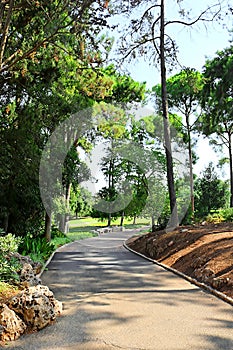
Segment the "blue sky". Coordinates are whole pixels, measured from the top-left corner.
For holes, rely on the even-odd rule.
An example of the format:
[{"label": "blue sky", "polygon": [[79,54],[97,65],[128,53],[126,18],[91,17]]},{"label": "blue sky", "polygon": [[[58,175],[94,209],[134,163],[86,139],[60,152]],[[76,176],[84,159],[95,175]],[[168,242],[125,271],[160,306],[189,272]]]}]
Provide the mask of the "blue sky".
[{"label": "blue sky", "polygon": [[[233,29],[233,19],[228,17],[221,24],[213,23],[208,23],[206,27],[202,24],[195,25],[191,30],[189,27],[184,27],[178,24],[174,24],[167,27],[169,35],[176,41],[179,50],[178,57],[180,64],[188,67],[195,68],[201,71],[207,58],[213,58],[216,52],[230,46],[229,40],[233,38],[233,34],[228,33],[228,29]],[[140,81],[147,81],[147,86],[150,88],[160,82],[160,76],[157,68],[149,64],[149,62],[142,58],[139,63],[130,63],[132,64],[125,63],[125,66],[135,80]],[[192,5],[191,17],[193,18],[205,8],[207,2],[205,1],[196,0],[194,6],[191,1],[182,1],[186,3],[187,9]],[[169,7],[168,14],[168,19],[177,19],[175,12],[177,7],[174,3],[173,7]],[[177,67],[178,68],[171,73],[174,74],[181,69]],[[208,2],[212,4],[217,2],[212,0]],[[228,27],[224,27],[225,24]]]},{"label": "blue sky", "polygon": [[[230,39],[232,39],[233,35],[229,33],[228,29],[233,29],[233,22],[232,17],[226,17],[221,24],[213,23],[208,23],[206,27],[202,24],[198,24],[191,29],[177,24],[171,25],[168,30],[170,35],[175,39],[179,49],[178,57],[180,64],[187,67],[195,68],[201,72],[206,60],[207,59],[211,59],[215,57],[216,52],[230,46]],[[134,62],[130,64],[126,63],[124,64],[133,79],[141,82],[146,81],[148,89],[160,82],[160,74],[157,68],[153,66],[142,57],[138,63]],[[196,151],[199,157],[197,165],[193,168],[197,175],[212,161],[216,164],[223,155],[215,153],[209,145],[208,140],[200,138],[197,144]],[[186,9],[190,9],[190,17],[194,18],[207,7],[207,3],[211,5],[217,2],[212,0],[208,1],[198,0],[194,1],[183,0],[182,4]],[[167,10],[167,18],[170,20],[177,19],[177,8],[176,1],[166,1],[170,4]],[[228,179],[228,168],[226,167],[224,171],[219,173],[223,177]],[[177,67],[170,75],[173,75],[180,71],[181,67]],[[225,1],[221,1],[221,5],[225,5]]]}]

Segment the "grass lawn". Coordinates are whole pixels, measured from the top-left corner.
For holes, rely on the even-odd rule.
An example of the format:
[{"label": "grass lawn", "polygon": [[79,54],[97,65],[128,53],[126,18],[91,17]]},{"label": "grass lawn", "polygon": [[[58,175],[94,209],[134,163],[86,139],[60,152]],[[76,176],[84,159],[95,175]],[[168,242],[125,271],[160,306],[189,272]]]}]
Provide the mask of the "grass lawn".
[{"label": "grass lawn", "polygon": [[[91,231],[93,231],[100,227],[108,226],[107,225],[107,220],[106,220],[102,222],[97,219],[89,217],[85,217],[87,218],[83,218],[72,220],[70,222],[70,227],[69,232],[67,235],[71,240],[75,240],[92,237],[98,235],[95,233]],[[149,225],[150,223],[151,222],[147,219],[139,218],[137,220],[137,224],[135,225],[131,224],[133,220],[124,219],[124,227],[127,229],[134,229]],[[116,220],[112,221],[112,225],[120,226],[120,217]]]},{"label": "grass lawn", "polygon": [[[69,232],[65,238],[55,237],[51,242],[55,245],[55,249],[67,243],[74,241],[97,236],[97,233],[93,232],[98,228],[107,226],[107,220],[102,222],[97,219],[89,217],[84,217],[86,218],[82,218],[70,220],[69,227]],[[137,224],[132,223],[133,220],[125,219],[124,222],[124,227],[127,229],[137,229],[150,224],[150,222],[148,219],[138,218],[137,220]],[[112,221],[112,225],[120,226],[120,218]],[[143,231],[148,232],[148,229]]]}]

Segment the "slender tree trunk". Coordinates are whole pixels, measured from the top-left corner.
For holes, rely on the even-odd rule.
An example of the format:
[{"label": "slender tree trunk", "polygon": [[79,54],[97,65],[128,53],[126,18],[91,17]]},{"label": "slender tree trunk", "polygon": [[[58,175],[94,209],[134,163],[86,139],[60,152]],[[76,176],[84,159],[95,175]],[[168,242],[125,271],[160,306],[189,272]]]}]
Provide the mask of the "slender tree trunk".
[{"label": "slender tree trunk", "polygon": [[170,202],[171,218],[169,224],[169,226],[173,228],[177,227],[179,223],[178,216],[176,196],[174,178],[172,153],[171,144],[170,128],[168,114],[167,92],[166,83],[166,73],[165,50],[165,25],[164,0],[161,0],[161,9],[160,32],[160,61],[161,75],[162,97],[162,107],[164,128],[165,148],[166,155],[167,173],[168,186]]},{"label": "slender tree trunk", "polygon": [[45,218],[45,237],[48,243],[49,242],[51,241],[51,229],[52,219],[52,215],[48,215],[48,214],[46,211]]},{"label": "slender tree trunk", "polygon": [[233,205],[233,164],[232,147],[231,136],[232,136],[230,132],[229,135],[229,153],[230,169],[230,206],[232,209]]},{"label": "slender tree trunk", "polygon": [[124,211],[122,211],[121,217],[120,226],[123,226],[124,220]]},{"label": "slender tree trunk", "polygon": [[69,231],[69,227],[70,211],[69,205],[70,201],[70,197],[71,189],[72,184],[70,183],[69,183],[66,188],[66,205],[67,211],[65,215],[65,229],[64,233],[66,233],[66,235]]},{"label": "slender tree trunk", "polygon": [[64,233],[65,227],[65,215],[63,214],[59,214],[59,230]]},{"label": "slender tree trunk", "polygon": [[194,215],[195,206],[194,199],[194,187],[193,170],[193,162],[192,151],[191,138],[191,134],[189,120],[189,116],[190,115],[186,114],[186,122],[188,134],[188,144],[189,160],[190,178],[190,189],[191,203],[191,207],[192,215]]},{"label": "slender tree trunk", "polygon": [[[10,0],[8,3],[8,8],[4,26],[2,22],[1,25],[1,31],[2,35],[0,45],[0,70],[2,70],[4,53],[7,40],[7,38],[9,30],[12,13],[14,5],[14,0]],[[4,8],[3,12],[5,10]],[[5,6],[7,6],[6,4]]]},{"label": "slender tree trunk", "polygon": [[151,226],[152,232],[155,232],[156,230],[155,219],[154,215],[152,215],[151,220]]},{"label": "slender tree trunk", "polygon": [[66,186],[65,201],[66,207],[68,211],[64,214],[62,214],[60,215],[59,226],[59,230],[66,234],[67,233],[69,232],[69,205],[70,197],[71,187],[71,183],[70,183]]},{"label": "slender tree trunk", "polygon": [[136,215],[134,215],[133,224],[134,226],[136,223]]},{"label": "slender tree trunk", "polygon": [[111,226],[111,213],[109,213],[108,218],[108,224],[106,225]]}]

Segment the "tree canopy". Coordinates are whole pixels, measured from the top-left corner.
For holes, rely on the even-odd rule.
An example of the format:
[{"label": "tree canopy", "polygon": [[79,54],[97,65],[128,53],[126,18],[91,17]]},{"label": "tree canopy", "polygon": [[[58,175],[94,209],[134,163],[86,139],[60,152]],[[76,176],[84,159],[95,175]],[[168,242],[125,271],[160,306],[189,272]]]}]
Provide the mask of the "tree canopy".
[{"label": "tree canopy", "polygon": [[232,106],[233,100],[233,79],[232,75],[233,65],[233,48],[232,46],[220,52],[211,60],[207,60],[204,69],[204,75],[205,83],[201,101],[204,110],[201,122],[201,128],[204,134],[208,136],[211,135],[217,135],[217,140],[215,137],[212,141],[213,144],[226,147],[228,151],[229,159],[231,195],[230,206],[233,207],[233,161],[232,154],[233,116]]}]

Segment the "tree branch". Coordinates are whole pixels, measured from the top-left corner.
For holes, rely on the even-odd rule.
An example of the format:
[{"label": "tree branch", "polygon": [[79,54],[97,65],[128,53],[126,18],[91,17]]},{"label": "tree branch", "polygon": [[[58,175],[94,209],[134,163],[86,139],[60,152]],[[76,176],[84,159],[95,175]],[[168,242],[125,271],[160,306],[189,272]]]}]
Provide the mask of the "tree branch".
[{"label": "tree branch", "polygon": [[11,17],[14,5],[14,0],[10,0],[9,2],[9,6],[6,18],[5,23],[3,27],[2,38],[1,36],[0,53],[0,69],[2,69],[3,57],[5,49],[8,33],[10,25]]},{"label": "tree branch", "polygon": [[[123,60],[129,57],[132,53],[132,52],[141,46],[146,44],[150,42],[154,43],[153,42],[154,39],[153,38],[149,38],[151,39],[148,39],[142,42],[140,42],[131,48],[126,55],[122,57],[122,61]],[[158,37],[156,38],[155,39],[156,39],[160,38]]]},{"label": "tree branch", "polygon": [[158,47],[157,46],[155,41],[161,37],[156,37],[154,36],[155,32],[155,26],[157,23],[161,18],[161,16],[159,16],[153,24],[152,27],[152,36],[153,44],[158,56],[160,56],[160,52]]},{"label": "tree branch", "polygon": [[[211,6],[210,6],[204,11],[194,20],[190,22],[181,21],[179,20],[169,21],[165,23],[165,27],[166,26],[170,24],[181,24],[185,26],[191,26],[195,24],[199,21],[211,22],[220,12],[221,10],[221,4],[219,3]],[[211,19],[206,18],[202,18],[202,16],[206,14],[209,10],[217,6],[219,6],[219,10],[213,15]]]}]

